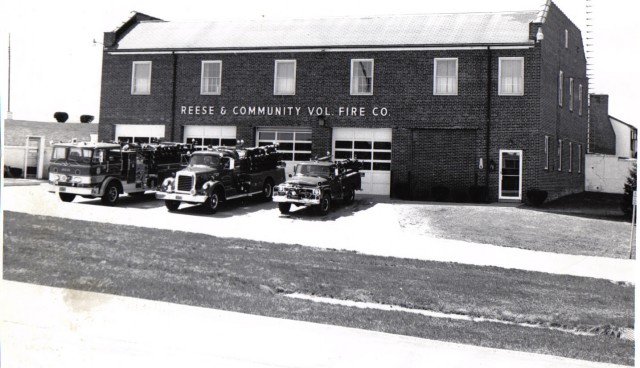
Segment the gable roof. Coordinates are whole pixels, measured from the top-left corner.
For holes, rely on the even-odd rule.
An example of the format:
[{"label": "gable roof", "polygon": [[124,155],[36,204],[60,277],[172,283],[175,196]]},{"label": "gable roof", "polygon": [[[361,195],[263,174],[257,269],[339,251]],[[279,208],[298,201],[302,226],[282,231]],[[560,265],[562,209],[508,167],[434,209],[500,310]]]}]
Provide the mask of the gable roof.
[{"label": "gable roof", "polygon": [[540,11],[518,11],[520,12],[438,14],[382,16],[356,18],[352,17],[311,19],[271,19],[194,22],[181,21],[141,20],[117,41],[116,50],[166,50],[291,48],[425,46],[512,45],[534,44],[530,37],[530,23],[540,20]]}]

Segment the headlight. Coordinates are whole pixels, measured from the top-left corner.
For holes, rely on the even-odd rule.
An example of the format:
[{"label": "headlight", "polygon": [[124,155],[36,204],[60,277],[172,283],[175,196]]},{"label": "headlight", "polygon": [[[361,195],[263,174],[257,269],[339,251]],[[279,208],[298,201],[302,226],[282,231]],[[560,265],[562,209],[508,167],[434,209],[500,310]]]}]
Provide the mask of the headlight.
[{"label": "headlight", "polygon": [[51,175],[50,177],[50,181],[56,182],[60,180],[58,179],[60,179],[58,175]]},{"label": "headlight", "polygon": [[313,195],[316,196],[320,196],[321,192],[320,189],[316,188],[314,189],[313,190]]},{"label": "headlight", "polygon": [[67,181],[67,176],[65,175],[60,175],[59,180],[65,182]]},{"label": "headlight", "polygon": [[211,183],[207,182],[203,184],[202,188],[203,190],[207,190],[210,186],[210,184]]},{"label": "headlight", "polygon": [[161,190],[164,191],[168,192],[172,192],[172,188],[174,180],[173,178],[166,178],[163,182],[161,186]]},{"label": "headlight", "polygon": [[80,177],[72,177],[71,182],[76,183],[80,183],[82,182],[82,178]]}]

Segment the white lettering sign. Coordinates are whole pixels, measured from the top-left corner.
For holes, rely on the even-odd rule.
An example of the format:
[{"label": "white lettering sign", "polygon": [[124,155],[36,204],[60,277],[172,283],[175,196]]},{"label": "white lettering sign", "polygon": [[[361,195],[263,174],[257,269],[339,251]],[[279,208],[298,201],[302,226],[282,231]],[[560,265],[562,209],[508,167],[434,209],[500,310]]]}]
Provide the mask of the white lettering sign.
[{"label": "white lettering sign", "polygon": [[238,105],[230,107],[220,106],[218,110],[214,105],[182,105],[179,110],[181,115],[215,115],[217,110],[220,116],[224,116],[229,113],[235,116],[301,116],[303,110],[309,116],[325,117],[334,115],[340,117],[365,117],[369,115],[379,117],[385,117],[389,115],[389,111],[387,107],[381,107],[377,106],[370,109],[360,106],[340,106],[333,110],[326,106],[308,106],[305,108],[298,106],[250,106]]}]

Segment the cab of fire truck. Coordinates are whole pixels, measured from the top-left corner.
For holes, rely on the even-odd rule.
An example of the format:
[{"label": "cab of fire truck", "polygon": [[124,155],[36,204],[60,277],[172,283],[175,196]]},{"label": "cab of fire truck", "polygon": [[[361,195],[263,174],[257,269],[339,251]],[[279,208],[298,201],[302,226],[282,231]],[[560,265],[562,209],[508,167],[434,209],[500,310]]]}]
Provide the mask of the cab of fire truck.
[{"label": "cab of fire truck", "polygon": [[63,202],[72,202],[76,195],[87,197],[94,197],[101,196],[101,186],[107,176],[112,175],[120,176],[123,166],[123,158],[120,144],[107,143],[72,142],[70,143],[55,143],[53,147],[49,168],[49,176],[50,192],[57,192]]}]

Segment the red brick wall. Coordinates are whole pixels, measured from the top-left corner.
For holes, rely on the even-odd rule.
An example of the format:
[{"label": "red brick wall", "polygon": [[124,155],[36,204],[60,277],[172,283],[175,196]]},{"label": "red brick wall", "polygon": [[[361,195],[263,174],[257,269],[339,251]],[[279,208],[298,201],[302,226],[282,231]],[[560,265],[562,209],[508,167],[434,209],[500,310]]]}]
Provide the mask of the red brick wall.
[{"label": "red brick wall", "polygon": [[608,95],[597,95],[595,94],[590,96],[590,144],[591,153],[598,153],[612,155],[616,155],[616,136],[609,117],[608,106]]}]

